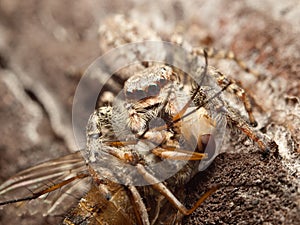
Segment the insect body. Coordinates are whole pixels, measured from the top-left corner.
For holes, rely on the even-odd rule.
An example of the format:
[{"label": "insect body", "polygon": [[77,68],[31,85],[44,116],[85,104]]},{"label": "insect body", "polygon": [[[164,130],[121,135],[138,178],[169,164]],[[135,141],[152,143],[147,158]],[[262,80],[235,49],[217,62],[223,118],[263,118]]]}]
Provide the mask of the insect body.
[{"label": "insect body", "polygon": [[97,185],[92,185],[90,190],[86,195],[82,197],[76,207],[71,210],[66,216],[62,224],[89,224],[93,225],[106,224],[138,224],[140,220],[139,215],[135,213],[134,204],[131,193],[123,186],[119,184],[107,180]]}]

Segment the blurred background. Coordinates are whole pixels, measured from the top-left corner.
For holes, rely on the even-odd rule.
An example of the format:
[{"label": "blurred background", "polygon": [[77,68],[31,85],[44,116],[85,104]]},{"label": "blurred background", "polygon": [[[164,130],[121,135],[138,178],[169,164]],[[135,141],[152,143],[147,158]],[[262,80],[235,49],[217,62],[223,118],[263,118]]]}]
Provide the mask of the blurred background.
[{"label": "blurred background", "polygon": [[[285,172],[286,183],[281,184],[285,186],[298,186],[299,170],[300,137],[299,133],[300,51],[299,35],[300,31],[300,5],[298,0],[272,1],[246,0],[242,1],[228,0],[156,1],[156,4],[151,1],[89,0],[25,0],[0,0],[0,152],[0,183],[19,171],[43,161],[64,155],[77,149],[73,138],[71,118],[73,96],[82,73],[93,61],[103,53],[99,51],[97,32],[99,26],[106,17],[115,14],[124,14],[141,23],[151,27],[167,40],[176,28],[181,27],[184,38],[194,46],[206,46],[233,51],[249,65],[265,75],[262,79],[242,72],[237,74],[237,68],[234,63],[223,60],[211,63],[240,81],[248,92],[253,95],[257,104],[255,112],[263,131],[276,140],[282,159],[279,164]],[[61,218],[45,218],[39,213],[34,216],[19,216],[15,207],[8,207],[0,211],[0,224],[52,224]],[[298,198],[288,199],[276,195],[273,201],[278,201],[276,213],[271,209],[263,214],[270,214],[270,225],[282,217],[286,219],[281,223],[290,224],[299,218],[295,213]],[[230,149],[237,140],[228,140],[223,147]],[[280,206],[286,200],[285,208]]]}]

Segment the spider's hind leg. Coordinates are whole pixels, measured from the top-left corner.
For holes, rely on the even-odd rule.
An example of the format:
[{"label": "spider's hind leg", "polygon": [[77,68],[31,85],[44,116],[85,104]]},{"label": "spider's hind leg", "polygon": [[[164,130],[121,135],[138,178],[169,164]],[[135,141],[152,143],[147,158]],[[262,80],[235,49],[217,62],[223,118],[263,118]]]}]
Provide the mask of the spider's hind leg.
[{"label": "spider's hind leg", "polygon": [[267,155],[270,149],[269,144],[262,135],[260,135],[250,126],[248,124],[242,117],[240,117],[239,113],[235,112],[235,110],[228,106],[226,115],[227,117],[227,121],[233,126],[237,128],[241,131],[252,140],[256,143],[257,143],[258,147],[263,151],[263,154]]},{"label": "spider's hind leg", "polygon": [[217,59],[225,59],[234,61],[241,69],[250,74],[258,78],[263,76],[263,74],[253,69],[247,65],[244,61],[237,57],[235,53],[233,51],[221,49],[221,50],[213,48],[214,47],[201,47],[203,46],[195,47],[191,46],[188,42],[185,41],[183,37],[183,33],[179,31],[180,32],[175,32],[170,39],[172,43],[175,43],[180,46],[184,48],[192,54],[192,55],[197,56],[205,56],[205,54],[208,58]]},{"label": "spider's hind leg", "polygon": [[196,47],[192,49],[192,54],[197,55],[202,55],[202,57],[205,53],[203,52],[206,52],[208,57],[210,58],[217,59],[224,59],[233,60],[240,68],[246,72],[255,76],[256,77],[261,77],[262,75],[262,74],[255,70],[249,67],[244,61],[240,59],[231,51],[222,50],[218,50],[214,48],[208,48]]},{"label": "spider's hind leg", "polygon": [[209,74],[214,77],[218,84],[221,88],[228,86],[225,90],[237,96],[243,103],[246,111],[248,115],[250,124],[254,127],[258,125],[255,119],[253,114],[252,105],[249,97],[245,90],[240,86],[239,86],[235,80],[229,78],[214,68],[209,66],[208,73]]},{"label": "spider's hind leg", "polygon": [[[191,53],[197,56],[200,55],[205,57],[206,61],[206,65],[204,69],[204,72],[198,71],[199,74],[206,74],[210,77],[212,77],[221,88],[237,96],[243,103],[248,115],[250,124],[255,127],[257,123],[254,117],[251,102],[249,96],[246,92],[235,80],[230,78],[219,71],[215,68],[207,65],[207,58],[225,58],[232,59],[238,62],[239,66],[247,72],[251,73],[256,74],[256,72],[247,67],[245,63],[237,59],[233,53],[213,50],[207,50],[204,48],[192,48]],[[201,81],[200,84],[201,86]]]},{"label": "spider's hind leg", "polygon": [[[257,126],[257,123],[254,117],[252,110],[252,106],[250,102],[250,99],[245,90],[236,83],[236,81],[227,77],[213,67],[208,67],[207,74],[212,77],[223,90],[235,95],[243,102],[245,109],[248,114],[250,123],[253,126]],[[262,149],[263,153],[268,153],[269,147],[265,140],[260,136],[258,134],[241,116],[240,113],[236,112],[227,102],[222,100],[224,106],[225,103],[225,108],[227,120],[234,126],[236,127],[248,136],[252,140],[257,143],[260,149]]]}]

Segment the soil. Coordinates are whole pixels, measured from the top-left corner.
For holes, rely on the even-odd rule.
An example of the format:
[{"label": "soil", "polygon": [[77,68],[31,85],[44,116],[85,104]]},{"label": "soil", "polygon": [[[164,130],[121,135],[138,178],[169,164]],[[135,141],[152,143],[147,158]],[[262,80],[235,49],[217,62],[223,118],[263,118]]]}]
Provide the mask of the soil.
[{"label": "soil", "polygon": [[[169,37],[179,25],[184,28],[183,36],[195,46],[208,45],[220,49],[231,50],[248,64],[265,76],[259,77],[239,71],[234,63],[223,60],[211,60],[212,64],[239,81],[252,96],[254,105],[254,113],[259,123],[257,129],[273,140],[275,144],[269,155],[264,158],[258,148],[241,133],[229,128],[222,148],[222,152],[208,169],[198,174],[187,186],[185,204],[190,206],[206,191],[214,185],[219,185],[219,189],[211,196],[191,215],[184,218],[183,224],[300,224],[299,208],[300,200],[299,186],[300,174],[299,156],[300,152],[300,92],[300,44],[299,40],[300,26],[300,7],[297,0],[283,1],[236,1],[232,0],[194,1],[162,1],[157,5],[148,1],[137,1],[61,0],[50,0],[46,1],[32,0],[23,1],[13,0],[0,0],[0,154],[0,183],[22,170],[38,163],[70,153],[77,149],[72,133],[72,104],[74,94],[82,73],[101,53],[98,47],[97,29],[102,20],[106,17],[116,13],[124,14],[152,27],[163,37]],[[56,224],[63,218],[44,216],[39,211],[34,215],[20,215],[17,208],[11,205],[0,210],[0,224]]]}]

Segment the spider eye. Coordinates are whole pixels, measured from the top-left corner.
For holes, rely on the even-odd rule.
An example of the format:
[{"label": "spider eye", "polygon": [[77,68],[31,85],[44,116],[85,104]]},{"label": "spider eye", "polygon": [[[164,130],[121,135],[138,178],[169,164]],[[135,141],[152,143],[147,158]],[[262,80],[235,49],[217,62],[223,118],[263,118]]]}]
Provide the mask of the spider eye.
[{"label": "spider eye", "polygon": [[135,93],[136,99],[143,99],[147,97],[145,92],[142,90],[137,90]]},{"label": "spider eye", "polygon": [[161,87],[165,85],[167,82],[167,81],[165,78],[161,78],[159,81],[159,83]]},{"label": "spider eye", "polygon": [[134,92],[128,91],[126,91],[125,96],[126,94],[126,98],[130,99],[134,99],[135,97],[135,96]]},{"label": "spider eye", "polygon": [[148,91],[148,96],[155,96],[159,94],[160,90],[159,86],[157,85],[152,85],[154,84],[150,85],[149,84]]},{"label": "spider eye", "polygon": [[101,137],[102,135],[102,133],[100,132],[96,132],[98,133],[93,133],[88,136],[92,139],[97,139]]},{"label": "spider eye", "polygon": [[145,92],[142,90],[136,90],[132,92],[126,91],[126,98],[132,100],[138,100],[143,99],[147,97]]}]

